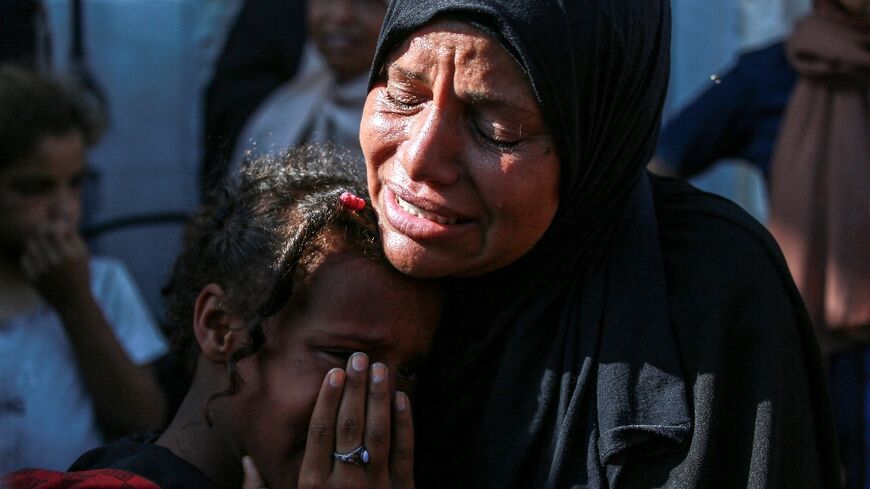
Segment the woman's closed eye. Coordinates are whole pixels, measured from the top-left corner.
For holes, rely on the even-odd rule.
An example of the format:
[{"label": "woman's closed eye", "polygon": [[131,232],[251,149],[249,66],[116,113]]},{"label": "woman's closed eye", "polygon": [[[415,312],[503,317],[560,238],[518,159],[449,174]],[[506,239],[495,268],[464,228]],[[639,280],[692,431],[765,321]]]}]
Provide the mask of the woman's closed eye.
[{"label": "woman's closed eye", "polygon": [[390,108],[394,111],[404,113],[409,113],[411,112],[424,101],[421,97],[415,96],[400,90],[392,90],[388,87],[383,90],[384,98]]},{"label": "woman's closed eye", "polygon": [[525,139],[521,138],[511,138],[501,134],[500,133],[498,124],[490,122],[483,122],[472,119],[471,125],[473,133],[477,139],[483,143],[484,145],[501,152],[509,152],[518,146]]}]

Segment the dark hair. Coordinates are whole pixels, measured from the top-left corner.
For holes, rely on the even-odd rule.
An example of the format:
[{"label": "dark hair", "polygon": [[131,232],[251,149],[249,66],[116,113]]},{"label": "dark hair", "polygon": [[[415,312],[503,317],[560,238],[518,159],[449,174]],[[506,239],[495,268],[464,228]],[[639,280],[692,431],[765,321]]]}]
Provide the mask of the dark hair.
[{"label": "dark hair", "polygon": [[168,331],[181,362],[191,368],[199,352],[193,333],[194,305],[201,290],[209,283],[219,284],[227,293],[222,307],[246,319],[249,342],[230,356],[230,386],[222,395],[236,393],[241,379],[236,371],[236,362],[257,352],[264,342],[263,321],[303,294],[306,280],[324,254],[337,250],[354,250],[386,265],[379,238],[375,213],[369,204],[357,212],[346,208],[340,202],[341,193],[350,192],[368,200],[365,185],[350,154],[328,146],[309,145],[295,148],[276,156],[264,156],[244,165],[239,174],[229,177],[223,187],[191,218],[186,231],[184,249],[176,260],[170,282],[162,291],[168,303]]},{"label": "dark hair", "polygon": [[63,136],[74,130],[79,131],[87,144],[92,144],[98,136],[98,130],[80,101],[62,83],[47,76],[25,68],[9,64],[2,64],[0,68],[0,168],[4,168],[28,157],[35,151],[42,140],[48,136]]}]

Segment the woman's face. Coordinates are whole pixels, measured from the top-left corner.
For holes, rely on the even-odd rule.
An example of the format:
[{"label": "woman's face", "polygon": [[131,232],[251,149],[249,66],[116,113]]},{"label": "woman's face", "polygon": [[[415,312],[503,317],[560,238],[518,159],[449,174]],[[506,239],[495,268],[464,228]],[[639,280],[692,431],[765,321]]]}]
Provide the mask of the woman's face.
[{"label": "woman's face", "polygon": [[331,254],[314,274],[302,304],[293,303],[265,324],[265,344],[256,354],[239,362],[239,372],[245,381],[238,394],[226,398],[230,405],[229,422],[242,454],[249,454],[268,483],[274,489],[295,488],[304,452],[309,422],[318,393],[326,373],[333,368],[345,368],[349,355],[358,351],[367,353],[371,361],[387,365],[392,389],[412,393],[415,382],[415,369],[427,351],[440,314],[440,298],[433,286],[414,280],[400,274],[387,265],[380,265],[353,253]]},{"label": "woman's face", "polygon": [[418,277],[471,276],[493,271],[516,260],[532,248],[551,223],[559,204],[559,159],[528,80],[515,60],[499,43],[478,30],[460,22],[442,21],[417,31],[389,56],[382,77],[369,93],[362,118],[360,138],[367,165],[369,190],[380,219],[385,251],[392,264],[403,272]]}]

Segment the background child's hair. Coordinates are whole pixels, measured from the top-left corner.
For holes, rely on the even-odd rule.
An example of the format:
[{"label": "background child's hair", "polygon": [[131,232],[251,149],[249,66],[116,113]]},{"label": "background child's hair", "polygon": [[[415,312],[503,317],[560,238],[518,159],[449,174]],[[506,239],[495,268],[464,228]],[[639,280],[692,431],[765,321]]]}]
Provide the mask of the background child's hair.
[{"label": "background child's hair", "polygon": [[79,131],[87,144],[95,143],[99,131],[76,96],[61,83],[47,76],[22,67],[4,63],[0,68],[0,169],[16,163],[30,156],[46,136],[65,136],[74,130]]},{"label": "background child's hair", "polygon": [[239,360],[258,351],[264,341],[263,320],[278,312],[289,301],[304,293],[306,278],[324,252],[340,249],[352,249],[386,264],[379,240],[376,217],[370,205],[356,212],[343,208],[338,197],[346,190],[368,200],[365,185],[354,159],[330,146],[309,145],[291,149],[279,156],[265,156],[245,164],[240,174],[229,177],[225,184],[191,220],[187,228],[183,250],[175,263],[172,278],[163,291],[168,303],[167,316],[170,336],[183,364],[192,367],[199,352],[193,333],[194,304],[201,290],[210,282],[221,285],[226,295],[221,307],[244,318],[249,332],[249,343],[230,357],[230,386],[225,394],[233,394],[238,389],[239,379],[234,367]]}]

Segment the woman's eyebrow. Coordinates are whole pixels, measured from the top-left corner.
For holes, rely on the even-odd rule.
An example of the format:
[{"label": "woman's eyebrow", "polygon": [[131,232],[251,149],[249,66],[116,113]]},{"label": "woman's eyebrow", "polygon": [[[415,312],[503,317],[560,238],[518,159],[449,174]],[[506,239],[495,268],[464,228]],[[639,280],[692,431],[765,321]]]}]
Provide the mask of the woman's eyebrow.
[{"label": "woman's eyebrow", "polygon": [[468,91],[462,94],[470,103],[473,106],[481,108],[493,108],[506,109],[511,111],[518,112],[528,115],[536,115],[536,110],[527,106],[516,103],[514,98],[484,92],[474,91]]},{"label": "woman's eyebrow", "polygon": [[429,78],[425,73],[418,71],[413,71],[409,69],[393,64],[388,71],[391,76],[395,76],[400,77],[407,79],[424,83],[429,83]]}]

